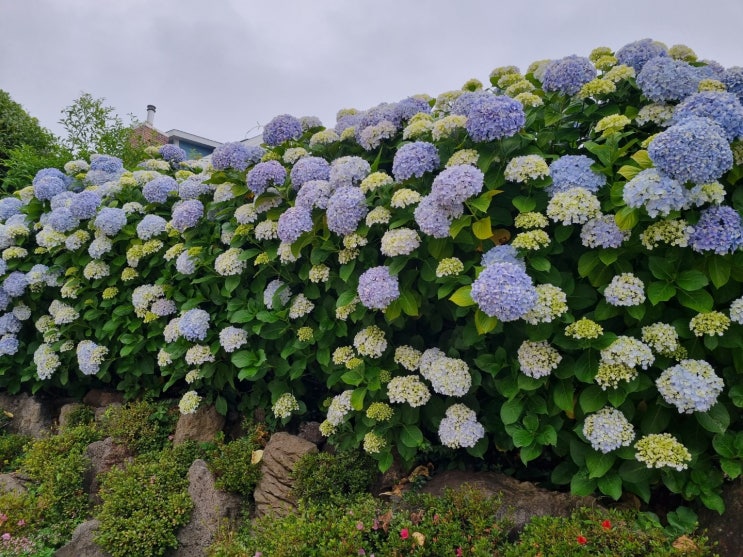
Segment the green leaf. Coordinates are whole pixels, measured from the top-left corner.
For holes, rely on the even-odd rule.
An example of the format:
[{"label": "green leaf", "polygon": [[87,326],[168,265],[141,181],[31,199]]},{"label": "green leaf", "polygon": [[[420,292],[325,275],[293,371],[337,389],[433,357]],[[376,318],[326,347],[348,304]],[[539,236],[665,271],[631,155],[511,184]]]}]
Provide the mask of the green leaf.
[{"label": "green leaf", "polygon": [[709,493],[701,492],[700,498],[703,504],[709,509],[716,511],[721,515],[725,512],[725,505],[724,501],[721,496],[715,493]]},{"label": "green leaf", "polygon": [[492,201],[492,195],[482,195],[476,198],[468,200],[468,204],[473,207],[474,207],[483,213],[487,211]]},{"label": "green leaf", "polygon": [[656,403],[648,406],[647,410],[641,421],[641,429],[643,433],[658,433],[663,432],[670,422],[671,418],[671,412],[666,408]]},{"label": "green leaf", "polygon": [[348,385],[354,386],[358,386],[362,383],[364,379],[364,375],[356,369],[348,371],[341,376],[341,380]]},{"label": "green leaf", "polygon": [[587,471],[581,470],[574,475],[570,483],[570,489],[572,494],[578,496],[587,496],[593,494],[596,488],[597,484],[596,480],[589,478]]},{"label": "green leaf", "polygon": [[649,155],[647,150],[639,150],[629,157],[638,164],[640,165],[641,169],[646,169],[652,167],[653,163]]},{"label": "green leaf", "polygon": [[677,298],[680,304],[686,307],[701,313],[711,311],[714,305],[714,301],[711,295],[705,290],[698,290],[693,292],[679,291],[677,293]]},{"label": "green leaf", "polygon": [[562,461],[554,468],[551,474],[550,479],[554,484],[563,485],[569,484],[575,474],[576,468],[572,462],[566,461]]},{"label": "green leaf", "polygon": [[707,276],[702,272],[694,270],[688,270],[680,272],[676,279],[676,283],[682,290],[689,291],[695,291],[701,289],[709,283]]},{"label": "green leaf", "polygon": [[512,201],[513,206],[520,212],[524,213],[533,211],[536,207],[536,200],[532,197],[520,196],[516,196]]},{"label": "green leaf", "polygon": [[711,280],[716,288],[720,288],[729,282],[731,271],[731,262],[726,258],[719,255],[714,255],[709,258],[707,265],[707,270]]},{"label": "green leaf", "polygon": [[589,474],[589,478],[599,478],[605,475],[611,468],[616,460],[616,456],[612,454],[606,454],[599,452],[593,451],[586,454],[586,464]]},{"label": "green leaf", "polygon": [[404,424],[400,433],[400,439],[403,445],[412,448],[417,448],[423,441],[423,436],[421,430],[417,426],[409,424]]},{"label": "green leaf", "polygon": [[611,473],[598,479],[598,489],[604,494],[616,500],[620,499],[622,495],[622,478],[616,473]]},{"label": "green leaf", "polygon": [[743,471],[743,465],[740,460],[732,460],[722,458],[720,464],[722,470],[729,479],[735,479],[739,477]]},{"label": "green leaf", "polygon": [[473,233],[475,237],[481,240],[489,239],[493,234],[490,217],[488,216],[473,223],[472,228]]},{"label": "green leaf", "polygon": [[717,454],[724,458],[732,459],[739,455],[735,445],[735,437],[731,434],[719,434],[714,436],[712,444]]},{"label": "green leaf", "polygon": [[483,312],[478,308],[475,313],[474,319],[477,332],[481,335],[487,334],[496,328],[498,324],[498,319],[494,317],[489,317]]},{"label": "green leaf", "polygon": [[664,281],[672,281],[676,275],[676,268],[672,262],[664,258],[656,256],[648,257],[648,262],[649,268],[653,276],[658,279]]},{"label": "green leaf", "polygon": [[412,292],[406,290],[401,292],[400,297],[398,298],[400,305],[401,310],[407,315],[413,317],[418,316],[418,303],[416,298]]},{"label": "green leaf", "polygon": [[606,404],[607,398],[607,393],[595,385],[591,385],[583,390],[579,398],[579,404],[584,413],[590,413],[595,412],[602,408]]},{"label": "green leaf", "polygon": [[540,456],[542,452],[542,447],[538,444],[534,443],[520,449],[519,455],[522,462],[525,466],[529,462],[534,460]]},{"label": "green leaf", "polygon": [[628,207],[624,207],[618,211],[615,216],[615,222],[620,229],[626,231],[631,229],[639,223],[639,210]]},{"label": "green leaf", "polygon": [[676,288],[672,285],[666,282],[653,282],[648,287],[647,292],[648,298],[652,305],[656,305],[661,302],[665,302],[673,298],[676,293]]},{"label": "green leaf", "polygon": [[543,257],[534,256],[534,257],[529,258],[529,263],[532,268],[536,270],[545,272],[549,271],[551,267],[551,263],[547,258]]},{"label": "green leaf", "polygon": [[461,307],[466,307],[470,306],[475,305],[475,303],[471,296],[471,285],[460,287],[460,288],[452,294],[449,298],[452,302]]},{"label": "green leaf", "polygon": [[524,408],[523,401],[520,399],[514,399],[504,403],[501,408],[500,412],[501,420],[504,425],[509,425],[517,422]]},{"label": "green leaf", "polygon": [[257,359],[254,353],[250,351],[245,350],[241,350],[232,354],[231,358],[231,362],[238,368],[244,368],[252,365],[256,363]]},{"label": "green leaf", "polygon": [[230,319],[230,323],[247,323],[253,320],[253,313],[248,310],[244,309],[243,310],[239,310],[233,313]]},{"label": "green leaf", "polygon": [[622,165],[617,172],[628,181],[635,177],[641,170],[641,169],[635,166],[627,165]]},{"label": "green leaf", "polygon": [[226,399],[222,395],[218,395],[215,401],[215,408],[220,415],[225,416],[227,413],[228,407]]},{"label": "green leaf", "polygon": [[589,275],[596,267],[600,262],[599,254],[595,251],[587,251],[581,255],[578,261],[578,272],[581,277],[585,277]]},{"label": "green leaf", "polygon": [[456,238],[462,230],[468,227],[472,221],[472,215],[466,215],[454,220],[451,225],[449,233],[452,238]]},{"label": "green leaf", "polygon": [[356,261],[351,261],[351,262],[340,266],[339,276],[344,282],[348,282],[353,273],[354,269],[355,269]]},{"label": "green leaf", "polygon": [[366,388],[358,388],[353,391],[351,397],[351,405],[354,410],[359,411],[363,410],[364,402],[365,397],[367,390]]},{"label": "green leaf", "polygon": [[515,446],[518,447],[526,447],[532,444],[536,436],[534,432],[529,431],[523,427],[518,426],[511,428],[510,434]]},{"label": "green leaf", "polygon": [[743,408],[743,385],[738,385],[732,386],[728,394],[732,403],[739,408]]},{"label": "green leaf", "polygon": [[718,403],[708,411],[703,413],[697,412],[695,415],[697,421],[704,429],[713,433],[724,433],[730,425],[730,416],[724,404]]},{"label": "green leaf", "polygon": [[569,414],[574,413],[574,394],[575,392],[572,383],[567,381],[562,381],[555,384],[553,395],[553,400],[558,408]]}]

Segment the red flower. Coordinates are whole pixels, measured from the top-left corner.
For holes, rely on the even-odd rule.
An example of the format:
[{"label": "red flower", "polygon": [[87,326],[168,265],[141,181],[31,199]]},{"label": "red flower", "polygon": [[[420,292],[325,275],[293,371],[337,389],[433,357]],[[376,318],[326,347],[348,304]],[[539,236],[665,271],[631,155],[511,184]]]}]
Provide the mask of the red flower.
[{"label": "red flower", "polygon": [[406,528],[405,528],[400,531],[400,537],[403,539],[408,539],[409,537],[409,530]]},{"label": "red flower", "polygon": [[602,528],[605,530],[610,530],[612,526],[610,520],[604,520],[601,524]]},{"label": "red flower", "polygon": [[462,557],[463,555],[463,551],[461,547],[457,547],[456,551],[455,552],[455,556],[458,557]]},{"label": "red flower", "polygon": [[583,545],[584,545],[588,542],[587,538],[581,535],[580,534],[577,538],[577,540],[578,544]]}]

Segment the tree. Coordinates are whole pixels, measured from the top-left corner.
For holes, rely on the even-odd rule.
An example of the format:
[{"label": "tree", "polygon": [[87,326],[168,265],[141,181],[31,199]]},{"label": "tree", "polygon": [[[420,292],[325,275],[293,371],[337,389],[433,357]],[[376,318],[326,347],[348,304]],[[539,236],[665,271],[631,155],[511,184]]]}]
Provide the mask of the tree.
[{"label": "tree", "polygon": [[112,106],[105,106],[105,98],[94,98],[90,93],[83,93],[73,103],[62,110],[63,117],[59,121],[66,131],[66,137],[62,142],[65,147],[70,150],[75,157],[88,159],[93,153],[103,153],[119,157],[123,159],[125,166],[130,167],[142,159],[142,147],[132,141],[132,132],[139,122],[130,114],[130,122],[127,126]]},{"label": "tree", "polygon": [[56,139],[52,133],[40,125],[37,118],[30,116],[20,104],[14,101],[6,91],[0,89],[0,182],[4,179],[11,165],[10,161],[13,150],[24,147],[26,154],[33,152],[45,156],[51,155],[56,146]]}]

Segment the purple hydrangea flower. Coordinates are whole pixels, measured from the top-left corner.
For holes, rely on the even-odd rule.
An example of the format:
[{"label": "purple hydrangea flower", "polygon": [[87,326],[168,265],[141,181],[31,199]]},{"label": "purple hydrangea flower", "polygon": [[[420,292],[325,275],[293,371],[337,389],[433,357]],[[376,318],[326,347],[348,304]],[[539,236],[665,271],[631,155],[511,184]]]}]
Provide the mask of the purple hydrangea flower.
[{"label": "purple hydrangea flower", "polygon": [[421,178],[424,173],[433,171],[439,167],[440,161],[439,155],[436,146],[431,143],[422,141],[419,141],[411,143],[405,144],[397,150],[393,161],[392,172],[396,181],[403,181],[413,177]]},{"label": "purple hydrangea flower", "polygon": [[621,230],[616,223],[613,215],[606,215],[589,220],[585,223],[581,230],[581,239],[583,246],[591,248],[618,248],[629,236],[629,232]]},{"label": "purple hydrangea flower", "polygon": [[0,355],[14,355],[18,350],[19,346],[19,342],[17,338],[13,335],[4,335],[0,340]]},{"label": "purple hydrangea flower", "polygon": [[179,163],[187,159],[187,155],[186,151],[179,147],[175,145],[169,144],[161,146],[158,152],[164,160],[170,163],[175,164]]},{"label": "purple hydrangea flower", "polygon": [[739,66],[735,66],[726,69],[722,77],[722,81],[726,86],[729,93],[735,94],[743,104],[743,67]]},{"label": "purple hydrangea flower", "polygon": [[124,168],[123,161],[118,157],[107,155],[94,155],[91,157],[90,170],[93,171],[100,171],[111,174],[116,174],[124,172]]},{"label": "purple hydrangea flower", "polygon": [[208,184],[203,183],[207,178],[207,176],[199,175],[195,175],[189,177],[179,184],[178,193],[179,198],[183,200],[190,199],[196,199],[203,195],[211,193],[212,187]]},{"label": "purple hydrangea flower", "polygon": [[743,226],[740,215],[734,208],[727,206],[712,206],[702,211],[700,218],[689,238],[689,243],[694,251],[701,252],[711,251],[718,254],[732,253],[743,246]]},{"label": "purple hydrangea flower", "polygon": [[484,174],[476,167],[469,165],[455,165],[444,170],[434,178],[430,196],[434,199],[436,203],[445,208],[458,206],[468,199],[478,194],[482,190],[484,182]]},{"label": "purple hydrangea flower", "polygon": [[647,62],[637,76],[636,82],[646,98],[656,102],[676,101],[684,98],[697,91],[698,84],[700,79],[692,66],[686,62],[668,57],[656,57]]},{"label": "purple hydrangea flower", "polygon": [[596,161],[584,155],[565,155],[552,162],[549,167],[549,172],[552,179],[552,183],[547,189],[548,193],[552,196],[559,192],[565,191],[574,187],[581,187],[592,193],[596,193],[606,182],[606,176],[595,172],[591,167]]},{"label": "purple hydrangea flower", "polygon": [[144,216],[142,220],[137,224],[136,231],[139,238],[143,240],[147,240],[160,234],[165,231],[167,222],[164,218],[153,214],[149,214]]},{"label": "purple hydrangea flower", "polygon": [[33,181],[34,194],[37,199],[42,200],[49,200],[59,193],[66,191],[68,184],[66,180],[67,177],[58,171],[61,176],[58,176],[50,172],[40,176],[44,170],[55,170],[57,169],[42,169],[36,176]]},{"label": "purple hydrangea flower", "polygon": [[10,297],[3,287],[0,287],[0,311],[5,311],[10,303]]},{"label": "purple hydrangea flower", "polygon": [[322,121],[318,117],[314,116],[303,116],[299,118],[301,124],[303,132],[313,129],[322,128],[323,126]]},{"label": "purple hydrangea flower", "polygon": [[310,209],[302,206],[295,206],[287,209],[279,218],[277,231],[280,241],[286,243],[294,243],[303,233],[311,231],[313,227],[313,223]]},{"label": "purple hydrangea flower", "polygon": [[101,209],[94,222],[94,226],[107,236],[114,236],[127,224],[127,216],[124,210],[119,208],[104,207],[106,208]]},{"label": "purple hydrangea flower", "polygon": [[274,297],[278,295],[278,300],[279,304],[276,308],[286,305],[291,297],[292,294],[290,289],[285,284],[285,283],[278,279],[275,279],[268,283],[264,291],[263,297],[264,303],[268,309],[274,309]]},{"label": "purple hydrangea flower", "polygon": [[247,146],[239,142],[231,142],[223,144],[216,148],[212,154],[212,166],[217,170],[225,170],[231,168],[241,171],[245,170],[250,165],[259,162],[262,157],[265,153],[265,150],[256,146]]},{"label": "purple hydrangea flower", "polygon": [[2,288],[9,297],[16,298],[23,295],[28,284],[28,280],[25,273],[18,271],[13,271],[5,278],[2,284]]},{"label": "purple hydrangea flower", "polygon": [[40,170],[36,173],[32,183],[34,186],[40,181],[49,177],[58,178],[64,182],[65,186],[65,190],[68,185],[72,183],[72,178],[66,175],[58,169],[54,168],[45,168]]},{"label": "purple hydrangea flower", "polygon": [[378,266],[369,269],[360,275],[357,292],[362,304],[369,309],[386,309],[388,305],[398,298],[400,294],[398,278],[390,273],[389,268],[385,266]]},{"label": "purple hydrangea flower", "polygon": [[352,127],[358,126],[363,116],[363,113],[354,113],[345,115],[338,118],[334,129],[339,135],[346,129]]},{"label": "purple hydrangea flower", "polygon": [[473,106],[481,99],[488,99],[493,97],[492,93],[485,91],[465,91],[458,96],[453,102],[451,106],[450,113],[452,114],[468,116]]},{"label": "purple hydrangea flower", "polygon": [[184,200],[173,207],[171,221],[173,227],[180,232],[183,232],[187,229],[197,225],[204,212],[204,207],[200,200]]},{"label": "purple hydrangea flower", "polygon": [[496,262],[484,268],[472,285],[471,294],[472,298],[486,315],[497,318],[501,321],[511,321],[521,318],[533,307],[537,300],[538,295],[531,278],[520,265],[507,262]]},{"label": "purple hydrangea flower", "polygon": [[444,238],[448,236],[451,223],[454,218],[463,212],[463,206],[453,207],[454,206],[442,207],[432,195],[422,197],[414,211],[414,218],[420,230],[424,233],[435,238]]},{"label": "purple hydrangea flower", "polygon": [[668,403],[675,405],[680,413],[705,412],[714,406],[724,387],[724,381],[716,375],[711,365],[703,360],[686,359],[673,366],[666,369],[655,382],[659,392]]},{"label": "purple hydrangea flower", "polygon": [[21,331],[22,327],[22,322],[12,313],[4,313],[0,318],[0,335],[11,334],[15,334]]},{"label": "purple hydrangea flower", "polygon": [[271,186],[282,186],[286,178],[286,169],[277,161],[271,160],[257,164],[247,173],[247,184],[249,189],[257,196],[263,193]]},{"label": "purple hydrangea flower", "polygon": [[101,202],[101,198],[99,194],[94,191],[86,190],[72,195],[69,207],[71,214],[76,218],[82,220],[93,218],[97,214],[98,208]]},{"label": "purple hydrangea flower", "polygon": [[289,114],[283,114],[275,117],[264,126],[263,139],[266,144],[270,146],[277,146],[287,141],[299,139],[303,132],[301,120]]},{"label": "purple hydrangea flower", "polygon": [[507,96],[495,96],[489,95],[478,98],[472,105],[467,115],[466,130],[474,142],[483,142],[513,136],[524,126],[526,120],[523,105],[519,102]]},{"label": "purple hydrangea flower", "polygon": [[366,215],[368,211],[366,204],[366,199],[364,194],[359,187],[350,187],[346,186],[335,190],[328,201],[327,210],[327,226],[333,232],[340,235],[346,235],[354,232],[357,228],[359,223]]},{"label": "purple hydrangea flower", "polygon": [[295,202],[297,206],[305,207],[310,210],[315,207],[326,210],[328,202],[333,190],[329,182],[325,180],[312,180],[304,183],[298,191]]},{"label": "purple hydrangea flower", "polygon": [[564,94],[572,96],[579,92],[583,85],[595,78],[597,74],[596,69],[588,58],[572,55],[550,62],[545,68],[544,74],[542,78],[543,89],[546,91],[559,91]]},{"label": "purple hydrangea flower", "polygon": [[698,184],[706,184],[718,179],[733,166],[733,155],[729,144],[724,135],[724,130],[710,119],[697,117],[689,117],[682,122],[672,126],[655,136],[648,148],[648,153],[655,165],[660,171],[682,183],[689,181]]},{"label": "purple hydrangea flower", "polygon": [[329,176],[329,180],[332,190],[344,186],[357,186],[370,172],[371,168],[368,162],[361,157],[353,156],[345,156],[334,160],[331,164]]},{"label": "purple hydrangea flower", "polygon": [[395,128],[399,128],[401,121],[401,115],[398,111],[396,103],[380,103],[380,104],[367,110],[361,114],[361,117],[356,127],[357,136],[365,128],[377,125],[385,121],[390,122]]},{"label": "purple hydrangea flower", "polygon": [[178,184],[175,179],[169,176],[161,175],[146,183],[142,191],[145,198],[149,203],[165,203],[167,200],[170,193],[178,193]]},{"label": "purple hydrangea flower", "polygon": [[76,194],[71,191],[64,191],[57,194],[51,198],[50,202],[50,206],[52,210],[63,207],[70,208],[72,201]]},{"label": "purple hydrangea flower", "polygon": [[693,94],[688,97],[675,108],[673,119],[674,123],[678,123],[692,116],[705,117],[710,118],[723,128],[728,141],[732,141],[737,138],[743,138],[743,108],[737,96],[729,92],[713,91],[707,91]]},{"label": "purple hydrangea flower", "polygon": [[519,256],[516,248],[509,244],[495,246],[483,254],[481,260],[481,264],[483,267],[487,267],[497,263],[505,262],[514,264],[519,266],[525,270],[525,263]]},{"label": "purple hydrangea flower", "polygon": [[616,53],[616,57],[619,63],[625,65],[633,67],[638,74],[641,71],[646,62],[655,57],[667,57],[667,50],[660,44],[655,42],[648,38],[630,43],[619,49]]},{"label": "purple hydrangea flower", "polygon": [[676,180],[664,175],[654,168],[649,168],[640,172],[624,186],[623,199],[628,206],[635,208],[644,207],[650,217],[666,216],[672,211],[688,208],[689,204],[689,191]]},{"label": "purple hydrangea flower", "polygon": [[46,223],[53,229],[59,232],[67,232],[76,228],[79,224],[79,220],[75,218],[69,208],[65,207],[62,207],[55,209],[47,215]]},{"label": "purple hydrangea flower", "polygon": [[22,201],[15,197],[6,197],[1,199],[0,200],[0,221],[4,221],[12,216],[20,213],[23,205]]},{"label": "purple hydrangea flower", "polygon": [[425,113],[427,114],[431,112],[431,108],[428,102],[424,99],[417,97],[409,97],[402,100],[396,104],[395,110],[400,121],[407,121],[415,115],[419,113]]},{"label": "purple hydrangea flower", "polygon": [[198,308],[194,308],[185,312],[178,320],[178,329],[180,333],[186,340],[193,341],[203,341],[206,337],[209,325],[210,316],[206,311]]},{"label": "purple hydrangea flower", "polygon": [[194,273],[196,269],[197,260],[186,251],[180,253],[176,259],[176,270],[180,273],[185,275],[189,275]]},{"label": "purple hydrangea flower", "polygon": [[154,314],[160,317],[170,315],[176,313],[177,309],[175,302],[171,300],[161,298],[154,301],[151,306],[150,311]]},{"label": "purple hydrangea flower", "polygon": [[293,189],[297,190],[301,188],[304,183],[313,180],[329,180],[330,174],[330,165],[325,159],[318,157],[301,157],[294,165],[290,173],[290,177]]}]

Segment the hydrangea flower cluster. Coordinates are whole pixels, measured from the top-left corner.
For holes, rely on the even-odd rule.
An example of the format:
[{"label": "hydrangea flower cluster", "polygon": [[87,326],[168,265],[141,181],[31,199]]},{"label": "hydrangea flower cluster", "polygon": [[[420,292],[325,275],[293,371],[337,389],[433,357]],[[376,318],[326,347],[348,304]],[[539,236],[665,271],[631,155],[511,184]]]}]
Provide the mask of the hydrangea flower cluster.
[{"label": "hydrangea flower cluster", "polygon": [[544,158],[538,155],[525,155],[512,158],[508,163],[504,171],[504,176],[508,181],[520,183],[524,183],[530,180],[537,180],[549,176],[550,170]]},{"label": "hydrangea flower cluster", "polygon": [[84,375],[93,375],[99,372],[101,364],[108,353],[108,348],[101,346],[90,340],[83,340],[78,343],[76,351],[79,368]]},{"label": "hydrangea flower cluster", "polygon": [[287,304],[291,297],[291,290],[286,286],[284,282],[278,279],[275,279],[269,282],[264,291],[263,298],[264,303],[268,309],[279,309],[274,307],[274,302],[276,298],[282,307]]},{"label": "hydrangea flower cluster", "polygon": [[655,382],[659,392],[666,402],[675,405],[680,413],[707,412],[715,403],[724,386],[723,380],[715,374],[714,370],[710,364],[702,360],[685,359],[664,371]]},{"label": "hydrangea flower cluster", "polygon": [[547,207],[546,213],[549,218],[564,225],[575,224],[583,224],[593,218],[601,216],[601,209],[599,200],[595,195],[586,189],[581,187],[574,187],[555,193],[550,200]]},{"label": "hydrangea flower cluster", "polygon": [[703,117],[710,118],[724,130],[726,139],[730,141],[743,138],[743,107],[737,96],[731,93],[715,91],[708,91],[693,94],[688,97],[676,107],[673,117],[674,122],[682,122],[689,117]]},{"label": "hydrangea flower cluster", "polygon": [[387,347],[384,331],[375,325],[372,325],[363,329],[356,334],[354,338],[353,344],[360,355],[375,358],[381,357]]},{"label": "hydrangea flower cluster", "polygon": [[400,365],[404,368],[410,371],[413,371],[417,370],[420,364],[422,353],[416,349],[408,345],[403,345],[396,348],[394,355],[394,362]]},{"label": "hydrangea flower cluster", "polygon": [[438,168],[440,162],[438,150],[435,145],[422,141],[419,141],[411,143],[405,144],[397,150],[393,161],[392,172],[395,180],[401,182],[414,177],[421,178],[426,172],[430,172]]},{"label": "hydrangea flower cluster", "polygon": [[526,375],[535,379],[547,376],[556,368],[562,360],[562,357],[557,350],[550,346],[547,341],[532,341],[526,340],[520,346],[517,353],[519,365],[522,372]]},{"label": "hydrangea flower cluster", "polygon": [[217,273],[222,276],[233,276],[240,275],[247,267],[247,261],[242,258],[243,250],[236,248],[229,248],[216,257],[214,264],[214,268]]},{"label": "hydrangea flower cluster", "polygon": [[184,161],[187,157],[185,150],[175,145],[169,144],[165,144],[159,148],[158,152],[163,159],[168,162],[172,164],[176,164]]},{"label": "hydrangea flower cluster", "polygon": [[676,354],[680,347],[678,332],[674,326],[666,323],[655,323],[642,328],[642,341],[650,346],[653,350],[662,355],[671,357]]},{"label": "hydrangea flower cluster", "polygon": [[718,254],[733,253],[743,245],[743,222],[740,215],[734,208],[726,206],[714,206],[703,210],[698,222],[688,237],[688,241],[694,251],[701,252],[711,251]]},{"label": "hydrangea flower cluster", "polygon": [[591,248],[619,248],[630,236],[630,232],[622,230],[618,227],[614,218],[610,215],[603,215],[589,220],[582,226],[580,235],[583,246]]},{"label": "hydrangea flower cluster", "polygon": [[613,277],[611,281],[604,291],[604,295],[608,303],[615,306],[634,306],[642,304],[646,298],[644,291],[644,283],[632,273],[622,273]]},{"label": "hydrangea flower cluster", "polygon": [[335,190],[328,200],[326,216],[328,228],[333,232],[340,235],[346,235],[356,231],[359,224],[364,218],[368,211],[366,204],[366,197],[359,187],[344,186]]},{"label": "hydrangea flower cluster", "polygon": [[289,319],[297,319],[310,313],[315,308],[314,303],[312,303],[302,292],[293,299],[289,309]]},{"label": "hydrangea flower cluster", "polygon": [[264,162],[259,162],[248,172],[246,180],[248,188],[257,196],[263,194],[270,186],[279,186],[283,185],[287,175],[286,170],[278,161],[272,160]]},{"label": "hydrangea flower cluster", "polygon": [[466,395],[471,386],[471,377],[467,363],[460,359],[447,357],[437,348],[426,350],[421,357],[419,366],[421,375],[430,382],[435,392],[448,396],[460,397]]},{"label": "hydrangea flower cluster", "polygon": [[430,398],[430,392],[418,375],[408,375],[392,378],[387,385],[387,391],[388,397],[391,403],[405,403],[414,408],[425,405]]},{"label": "hydrangea flower cluster", "polygon": [[606,454],[623,446],[628,446],[635,438],[634,428],[621,411],[611,407],[606,407],[586,417],[583,428],[583,434],[595,450]]},{"label": "hydrangea flower cluster", "polygon": [[309,209],[303,206],[297,206],[286,209],[279,218],[277,228],[277,233],[278,237],[282,242],[291,244],[297,240],[303,233],[310,232],[313,227],[312,215]]},{"label": "hydrangea flower cluster", "polygon": [[697,314],[689,321],[689,328],[696,336],[700,337],[706,335],[715,336],[722,336],[728,328],[730,324],[730,319],[723,313],[716,311],[710,311]]},{"label": "hydrangea flower cluster", "polygon": [[559,91],[566,95],[576,95],[584,85],[596,77],[596,69],[588,58],[572,55],[551,62],[545,67],[543,75],[541,79],[544,91]]},{"label": "hydrangea flower cluster", "polygon": [[369,309],[378,309],[382,310],[386,309],[388,305],[398,298],[400,294],[398,279],[390,273],[389,268],[385,266],[379,266],[369,269],[360,275],[359,280],[357,293],[362,304]]},{"label": "hydrangea flower cluster", "polygon": [[270,146],[276,146],[288,141],[295,140],[302,136],[303,131],[302,122],[297,118],[288,114],[283,114],[275,117],[264,126],[263,133],[263,141]]},{"label": "hydrangea flower cluster", "polygon": [[631,66],[636,72],[640,72],[647,61],[657,57],[664,57],[668,55],[666,48],[662,44],[647,38],[630,43],[624,46],[617,51],[615,55],[619,63],[624,65]]},{"label": "hydrangea flower cluster", "polygon": [[380,250],[382,254],[391,257],[402,255],[408,255],[418,248],[420,244],[420,238],[417,232],[411,229],[405,227],[386,231],[382,238],[381,243]]},{"label": "hydrangea flower cluster", "polygon": [[234,169],[240,171],[246,170],[249,165],[258,163],[266,152],[261,147],[251,146],[247,146],[239,142],[228,142],[217,147],[211,155],[212,161],[212,165],[215,170],[221,170]]},{"label": "hydrangea flower cluster", "polygon": [[530,324],[535,325],[541,323],[548,323],[561,316],[568,311],[567,296],[563,290],[551,284],[542,284],[536,286],[537,300],[533,307],[523,316],[524,321]]},{"label": "hydrangea flower cluster", "polygon": [[209,326],[210,317],[209,313],[204,310],[198,308],[194,308],[183,313],[178,322],[178,330],[180,335],[184,338],[191,341],[205,340]]},{"label": "hydrangea flower cluster", "polygon": [[496,96],[488,94],[477,97],[466,112],[467,121],[465,127],[472,140],[479,143],[512,136],[516,134],[524,126],[526,119],[523,107],[519,102],[506,96]]},{"label": "hydrangea flower cluster", "polygon": [[441,259],[437,265],[436,270],[436,274],[437,278],[441,278],[445,277],[458,275],[464,271],[464,266],[461,260],[455,257]]},{"label": "hydrangea flower cluster", "polygon": [[675,437],[668,433],[663,433],[659,434],[649,434],[643,437],[635,443],[636,454],[635,457],[639,462],[645,463],[648,468],[658,468],[669,467],[681,471],[687,468],[688,464],[691,460],[691,454]]},{"label": "hydrangea flower cluster", "polygon": [[272,406],[272,410],[275,416],[280,419],[286,419],[290,417],[292,413],[300,409],[298,402],[293,394],[286,392],[287,393],[282,393]]},{"label": "hydrangea flower cluster", "polygon": [[475,412],[462,404],[454,404],[447,409],[445,416],[440,422],[438,431],[439,437],[443,445],[452,448],[465,448],[474,447],[477,442],[484,436],[485,432],[484,427],[477,421]]},{"label": "hydrangea flower cluster", "polygon": [[473,283],[471,290],[471,297],[485,314],[491,317],[496,317],[502,321],[511,321],[521,318],[536,304],[538,297],[537,292],[530,277],[526,273],[521,265],[505,261],[501,261],[488,265]]},{"label": "hydrangea flower cluster", "polygon": [[219,343],[226,352],[231,353],[247,343],[248,335],[245,330],[232,326],[228,326],[220,331],[219,336]]},{"label": "hydrangea flower cluster", "polygon": [[371,170],[370,164],[362,158],[357,156],[345,156],[334,160],[331,164],[328,179],[332,190],[342,187],[348,187],[359,186],[362,182],[369,174]]},{"label": "hydrangea flower cluster", "polygon": [[197,225],[204,213],[204,207],[201,201],[194,199],[190,199],[180,202],[173,206],[171,223],[173,227],[180,232],[182,232]]},{"label": "hydrangea flower cluster", "polygon": [[549,166],[549,173],[552,179],[552,183],[547,189],[548,193],[552,196],[558,193],[566,191],[572,188],[579,187],[591,193],[596,193],[602,186],[606,184],[606,176],[595,171],[591,168],[595,161],[589,157],[582,155],[565,155],[552,162]]},{"label": "hydrangea flower cluster", "polygon": [[693,67],[686,62],[663,56],[658,56],[647,61],[637,75],[637,84],[648,99],[655,102],[678,101],[696,92],[700,77]]},{"label": "hydrangea flower cluster", "polygon": [[653,250],[661,243],[673,246],[684,247],[688,246],[690,237],[694,230],[684,219],[671,219],[669,220],[662,220],[651,223],[640,235],[640,239],[644,247],[649,250]]},{"label": "hydrangea flower cluster", "polygon": [[178,193],[179,186],[175,179],[169,176],[163,175],[158,175],[156,178],[146,183],[142,190],[142,194],[149,203],[165,203],[167,200],[169,195]]},{"label": "hydrangea flower cluster", "polygon": [[196,391],[192,390],[184,394],[179,402],[179,409],[180,413],[185,415],[192,414],[196,412],[200,404],[202,398]]}]

